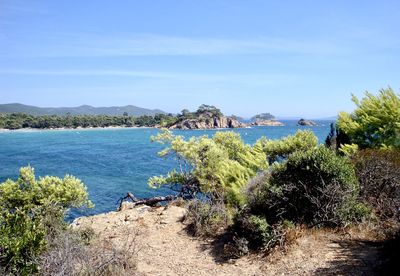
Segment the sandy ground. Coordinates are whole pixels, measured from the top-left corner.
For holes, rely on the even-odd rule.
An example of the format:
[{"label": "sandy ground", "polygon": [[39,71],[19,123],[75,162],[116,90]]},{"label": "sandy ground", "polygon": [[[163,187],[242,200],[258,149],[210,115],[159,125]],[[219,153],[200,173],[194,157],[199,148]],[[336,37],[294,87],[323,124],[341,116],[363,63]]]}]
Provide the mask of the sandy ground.
[{"label": "sandy ground", "polygon": [[143,205],[142,207],[77,219],[74,223],[74,227],[91,226],[101,239],[110,242],[118,246],[125,246],[131,237],[135,239],[135,250],[138,260],[138,271],[143,275],[283,275],[373,275],[372,269],[379,264],[379,247],[350,237],[331,232],[321,231],[299,237],[284,253],[280,250],[273,253],[268,256],[252,255],[228,262],[221,258],[221,247],[216,245],[211,241],[206,241],[192,237],[186,230],[186,225],[182,222],[185,212],[185,208],[174,206],[152,208]]}]

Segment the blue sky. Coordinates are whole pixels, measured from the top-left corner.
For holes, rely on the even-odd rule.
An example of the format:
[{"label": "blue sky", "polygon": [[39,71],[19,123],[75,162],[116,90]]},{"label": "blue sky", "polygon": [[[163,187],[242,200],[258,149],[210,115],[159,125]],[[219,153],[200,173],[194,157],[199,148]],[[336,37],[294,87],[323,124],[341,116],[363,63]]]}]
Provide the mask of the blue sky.
[{"label": "blue sky", "polygon": [[351,93],[361,97],[366,90],[374,93],[390,85],[398,93],[400,86],[400,1],[306,1],[216,0],[168,1],[34,0],[0,0],[0,103],[18,102],[41,106],[75,106],[85,104],[97,106],[124,105],[130,104],[150,108],[159,108],[169,112],[178,112],[184,108],[195,109],[202,103],[217,105],[225,114],[235,114],[247,117],[262,112],[270,112],[278,116],[301,116],[311,118],[331,116],[342,110],[351,111],[354,107],[350,99]]}]

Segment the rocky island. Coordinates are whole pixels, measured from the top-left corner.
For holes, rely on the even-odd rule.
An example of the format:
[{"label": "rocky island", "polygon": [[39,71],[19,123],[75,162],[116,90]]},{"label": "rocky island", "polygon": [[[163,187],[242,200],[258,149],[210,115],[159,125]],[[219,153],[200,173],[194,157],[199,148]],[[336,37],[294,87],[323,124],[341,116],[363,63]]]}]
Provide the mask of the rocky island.
[{"label": "rocky island", "polygon": [[253,126],[283,126],[285,125],[281,122],[277,121],[275,117],[272,114],[268,113],[263,113],[252,117],[250,125]]},{"label": "rocky island", "polygon": [[201,105],[196,112],[190,112],[187,110],[183,110],[178,116],[178,120],[172,124],[167,127],[170,129],[181,129],[185,130],[192,129],[205,129],[228,128],[237,128],[244,127],[247,125],[241,122],[240,122],[233,116],[224,116],[220,110],[214,106],[206,105]]},{"label": "rocky island", "polygon": [[316,126],[319,125],[315,122],[310,120],[300,119],[297,124],[301,126]]},{"label": "rocky island", "polygon": [[285,125],[281,122],[274,120],[259,120],[255,122],[253,122],[249,125],[254,126],[283,126]]}]

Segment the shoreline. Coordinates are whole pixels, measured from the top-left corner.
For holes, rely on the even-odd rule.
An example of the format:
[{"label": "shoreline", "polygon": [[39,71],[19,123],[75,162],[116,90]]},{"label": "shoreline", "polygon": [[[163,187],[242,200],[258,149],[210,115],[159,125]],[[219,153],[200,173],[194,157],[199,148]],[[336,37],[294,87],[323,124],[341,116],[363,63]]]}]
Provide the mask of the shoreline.
[{"label": "shoreline", "polygon": [[[105,130],[109,130],[132,129],[160,129],[164,127],[160,127],[154,126],[155,127],[145,126],[109,126],[107,127],[91,127],[83,128],[85,127],[69,128],[65,127],[59,128],[30,128],[10,129],[0,128],[0,134],[5,133],[22,132],[20,133],[28,132],[32,132],[55,131],[86,131]],[[283,123],[280,125],[249,125],[241,127],[231,128],[217,128],[195,129],[171,129],[175,131],[177,130],[180,131],[190,130],[195,131],[224,130],[244,129],[248,128],[271,127],[282,127],[287,125]],[[324,124],[320,124],[314,127],[326,126]],[[291,121],[290,119],[286,121]],[[299,127],[304,127],[303,125]],[[326,121],[329,122],[331,121]]]},{"label": "shoreline", "polygon": [[85,128],[81,127],[73,128],[42,128],[44,129],[36,128],[30,128],[10,129],[6,129],[2,128],[0,129],[0,133],[19,132],[32,132],[53,131],[85,131],[106,130],[111,130],[116,129],[114,130],[123,129],[149,129],[158,128],[156,127],[144,127],[134,126],[130,127],[116,126],[111,126],[107,127],[91,127]]},{"label": "shoreline", "polygon": [[[85,128],[81,127],[75,128],[45,128],[41,129],[39,128],[28,128],[12,129],[8,129],[0,128],[0,133],[5,133],[22,132],[20,133],[51,131],[86,131],[105,130],[109,130],[132,129],[162,129],[162,127],[144,127],[134,126],[130,127],[116,126],[111,126],[109,127],[91,127]],[[184,131],[188,130],[195,131],[223,130],[246,129],[256,127],[271,127],[269,126],[244,126],[246,127],[228,128],[218,128],[196,129],[171,129],[174,131]],[[278,126],[271,126],[274,127],[280,127]]]}]

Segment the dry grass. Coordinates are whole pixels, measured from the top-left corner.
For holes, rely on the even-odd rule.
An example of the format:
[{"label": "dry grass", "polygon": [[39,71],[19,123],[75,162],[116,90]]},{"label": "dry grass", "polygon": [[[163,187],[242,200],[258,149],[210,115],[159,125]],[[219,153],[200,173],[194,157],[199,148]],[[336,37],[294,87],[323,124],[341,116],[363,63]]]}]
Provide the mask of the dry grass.
[{"label": "dry grass", "polygon": [[[137,255],[140,249],[137,245],[137,240],[138,232],[124,231],[120,234],[125,236],[125,241],[122,246],[118,246],[112,242],[97,239],[96,237],[91,240],[90,243],[86,243],[86,238],[82,238],[82,230],[78,231],[69,229],[54,238],[50,243],[50,249],[46,253],[42,255],[39,261],[42,275],[92,275],[98,276],[115,275],[136,275],[137,265]],[[89,231],[85,228],[85,232]]]}]

